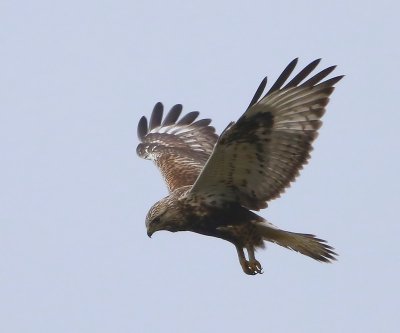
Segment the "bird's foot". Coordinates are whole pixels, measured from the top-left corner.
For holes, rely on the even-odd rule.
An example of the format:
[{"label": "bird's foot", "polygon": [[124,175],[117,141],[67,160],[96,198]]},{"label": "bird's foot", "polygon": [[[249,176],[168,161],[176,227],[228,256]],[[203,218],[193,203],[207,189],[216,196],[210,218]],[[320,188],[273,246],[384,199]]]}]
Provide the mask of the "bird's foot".
[{"label": "bird's foot", "polygon": [[261,274],[263,273],[261,264],[255,259],[254,251],[254,246],[250,246],[246,247],[246,248],[248,252],[248,261],[246,258],[242,247],[238,245],[236,245],[237,252],[240,264],[245,274],[252,275]]},{"label": "bird's foot", "polygon": [[255,260],[250,260],[248,263],[250,270],[254,272],[254,274],[263,274],[262,267],[259,261]]},{"label": "bird's foot", "polygon": [[246,261],[248,260],[243,260],[241,263],[242,268],[244,272],[245,273],[249,275],[263,274],[262,267],[260,263],[256,260]]}]

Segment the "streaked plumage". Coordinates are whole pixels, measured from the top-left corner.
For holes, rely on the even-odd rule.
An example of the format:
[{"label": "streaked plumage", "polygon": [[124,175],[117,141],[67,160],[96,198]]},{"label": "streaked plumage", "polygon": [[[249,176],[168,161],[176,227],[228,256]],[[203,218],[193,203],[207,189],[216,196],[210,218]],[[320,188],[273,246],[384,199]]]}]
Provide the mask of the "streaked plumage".
[{"label": "streaked plumage", "polygon": [[[163,119],[163,106],[160,102],[155,105],[149,123],[144,116],[139,120],[138,135],[141,142],[137,148],[138,155],[143,158],[153,160],[161,172],[167,184],[170,194],[152,207],[146,218],[146,225],[149,236],[157,230],[182,231],[191,231],[224,239],[235,245],[243,271],[251,275],[263,272],[261,266],[254,256],[255,248],[264,248],[264,241],[269,241],[301,253],[319,261],[328,262],[335,259],[333,249],[325,241],[308,234],[293,233],[279,229],[251,211],[267,207],[267,202],[280,196],[296,177],[309,158],[313,140],[317,135],[325,109],[335,85],[343,76],[339,76],[323,81],[336,67],[329,67],[307,79],[319,63],[320,59],[312,62],[286,83],[297,63],[296,58],[285,69],[266,94],[260,99],[267,83],[266,78],[262,81],[246,111],[236,123],[231,122],[218,139],[209,119],[196,120],[199,112],[191,112],[180,118],[182,105],[175,105]],[[248,259],[243,253],[247,249]]]}]

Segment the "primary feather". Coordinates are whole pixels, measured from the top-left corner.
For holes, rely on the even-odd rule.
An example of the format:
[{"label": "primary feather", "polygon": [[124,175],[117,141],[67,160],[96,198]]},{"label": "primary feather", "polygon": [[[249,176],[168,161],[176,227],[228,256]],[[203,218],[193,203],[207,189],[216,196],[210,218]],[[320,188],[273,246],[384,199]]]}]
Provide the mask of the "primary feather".
[{"label": "primary feather", "polygon": [[178,119],[182,111],[182,105],[178,104],[172,107],[163,120],[163,104],[157,103],[154,108],[150,120],[150,126],[148,126],[146,117],[142,117],[139,122],[138,129],[138,136],[141,142],[137,148],[138,155],[143,158],[153,160],[161,172],[167,184],[169,190],[172,191],[186,185],[192,185],[196,179],[210,155],[218,137],[215,133],[215,129],[211,126],[209,126],[210,120],[206,119],[195,121],[200,113],[191,111],[179,120]]},{"label": "primary feather", "polygon": [[300,84],[318,64],[319,60],[313,62],[292,79],[285,87],[281,88],[292,72],[297,61],[296,59],[288,66],[265,96],[258,102],[250,106],[240,119],[225,130],[219,139],[213,153],[193,187],[191,191],[192,195],[204,194],[218,200],[222,195],[225,201],[239,202],[242,206],[255,210],[267,207],[267,201],[278,197],[298,175],[303,166],[309,158],[313,142],[322,123],[320,119],[323,115],[330,96],[334,89],[333,85],[343,77],[339,76],[320,83],[331,71],[333,67],[323,70],[302,84]]},{"label": "primary feather", "polygon": [[[163,104],[157,103],[154,108],[149,123],[145,117],[141,118],[138,125],[138,136],[141,142],[136,149],[140,157],[154,161],[166,181],[170,194],[152,206],[146,218],[147,233],[150,237],[157,230],[180,231],[190,231],[227,240],[235,245],[240,263],[244,272],[251,275],[263,272],[261,266],[254,256],[255,248],[263,248],[265,240],[301,253],[318,261],[329,262],[335,259],[336,252],[326,242],[310,234],[295,233],[279,229],[251,211],[267,207],[267,202],[280,196],[295,179],[309,158],[313,142],[317,136],[323,114],[336,84],[343,76],[325,79],[336,67],[332,66],[312,75],[321,59],[314,60],[289,80],[299,60],[294,58],[263,97],[268,78],[262,80],[247,109],[237,122],[231,122],[218,139],[210,119],[197,120],[199,112],[191,112],[181,117],[182,107],[179,103],[173,107],[163,119]],[[248,258],[243,254],[247,250]]]}]

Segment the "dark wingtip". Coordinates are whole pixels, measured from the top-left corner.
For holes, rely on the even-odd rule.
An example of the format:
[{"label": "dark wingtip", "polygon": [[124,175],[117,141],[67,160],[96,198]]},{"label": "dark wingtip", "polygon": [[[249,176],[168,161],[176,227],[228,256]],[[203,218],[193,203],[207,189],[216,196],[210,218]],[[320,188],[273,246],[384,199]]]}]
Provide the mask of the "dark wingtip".
[{"label": "dark wingtip", "polygon": [[303,80],[317,67],[321,60],[321,58],[318,58],[310,63],[299,72],[290,82],[286,84],[284,88],[287,88],[294,87],[301,83],[302,79]]},{"label": "dark wingtip", "polygon": [[[207,127],[211,123],[211,119],[202,119],[195,121],[200,113],[196,111],[189,112],[180,119],[179,118],[182,112],[183,108],[182,104],[177,104],[172,107],[169,111],[165,118],[163,120],[163,115],[164,107],[162,103],[158,102],[154,106],[149,122],[144,115],[139,121],[137,129],[137,134],[141,142],[143,142],[145,138],[150,132],[156,128],[161,127],[173,125],[182,126]],[[210,127],[214,132],[215,128]]]},{"label": "dark wingtip", "polygon": [[154,107],[151,115],[149,129],[151,130],[161,125],[161,122],[163,114],[163,110],[164,108],[162,103],[161,102],[157,102]]},{"label": "dark wingtip", "polygon": [[162,126],[168,126],[174,124],[178,119],[181,113],[183,108],[182,104],[175,104],[170,110],[164,119],[162,123]]},{"label": "dark wingtip", "polygon": [[266,86],[267,82],[267,75],[261,82],[258,87],[248,107],[249,108],[254,105],[258,101],[262,94]]},{"label": "dark wingtip", "polygon": [[148,129],[147,118],[144,116],[143,115],[139,121],[137,129],[137,134],[140,141],[143,141],[144,137],[146,136],[148,132]]},{"label": "dark wingtip", "polygon": [[282,72],[276,81],[272,86],[265,96],[266,96],[277,90],[279,90],[283,85],[291,74],[296,66],[299,58],[297,57],[290,62]]},{"label": "dark wingtip", "polygon": [[197,111],[194,111],[190,112],[184,116],[178,121],[177,125],[188,125],[192,123],[199,115],[199,112]]},{"label": "dark wingtip", "polygon": [[198,120],[191,125],[191,126],[195,126],[200,127],[207,126],[211,123],[211,119],[201,119],[199,120]]},{"label": "dark wingtip", "polygon": [[299,60],[299,57],[294,58],[290,63],[289,63],[285,69],[286,71],[289,67],[291,70],[289,71],[292,71],[296,66]]},{"label": "dark wingtip", "polygon": [[334,77],[323,82],[326,84],[329,84],[331,86],[335,85],[338,82],[343,78],[346,76],[344,75],[341,75]]},{"label": "dark wingtip", "polygon": [[334,65],[326,68],[315,75],[303,83],[300,85],[304,87],[307,86],[312,86],[320,82],[332,72],[336,67],[336,65]]}]

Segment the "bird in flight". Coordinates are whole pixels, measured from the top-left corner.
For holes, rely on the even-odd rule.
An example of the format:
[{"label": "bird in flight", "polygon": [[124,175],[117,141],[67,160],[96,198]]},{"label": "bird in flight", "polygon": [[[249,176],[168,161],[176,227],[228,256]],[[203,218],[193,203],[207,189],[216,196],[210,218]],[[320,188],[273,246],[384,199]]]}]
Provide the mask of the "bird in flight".
[{"label": "bird in flight", "polygon": [[288,81],[299,59],[293,59],[268,91],[263,95],[267,82],[267,77],[262,81],[244,114],[235,122],[231,122],[218,137],[210,119],[197,120],[199,112],[190,112],[180,118],[183,105],[177,104],[163,117],[163,106],[160,102],[155,105],[149,121],[143,116],[138,123],[138,136],[141,143],[137,147],[137,154],[142,158],[152,160],[160,170],[170,193],[151,207],[146,218],[147,233],[149,237],[156,231],[165,230],[173,232],[189,231],[226,240],[235,246],[240,264],[245,274],[253,275],[262,273],[262,266],[255,257],[255,249],[265,247],[264,241],[275,243],[321,262],[336,261],[334,249],[323,240],[311,234],[298,233],[282,230],[254,212],[267,207],[267,202],[280,196],[297,176],[310,157],[312,143],[317,136],[323,114],[336,84],[343,76],[325,79],[337,66],[331,66],[312,75],[321,59],[313,61]]}]

